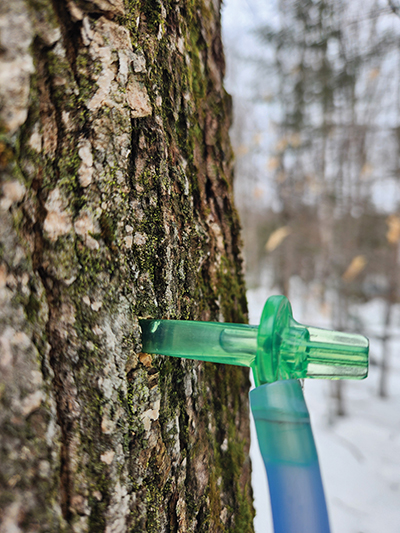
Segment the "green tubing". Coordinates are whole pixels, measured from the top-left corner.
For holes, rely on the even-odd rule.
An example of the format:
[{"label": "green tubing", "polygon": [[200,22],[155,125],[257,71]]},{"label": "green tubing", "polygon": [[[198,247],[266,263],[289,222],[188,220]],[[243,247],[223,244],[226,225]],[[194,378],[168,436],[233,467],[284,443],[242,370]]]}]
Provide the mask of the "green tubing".
[{"label": "green tubing", "polygon": [[306,378],[351,379],[361,379],[366,377],[368,372],[368,340],[361,335],[326,330],[303,325],[293,319],[290,303],[285,296],[272,296],[266,302],[259,326],[211,322],[167,320],[140,320],[144,352],[229,364],[251,367],[256,385],[273,382],[279,379]]},{"label": "green tubing", "polygon": [[142,343],[144,352],[212,362],[252,367],[256,388],[250,393],[251,407],[255,421],[259,444],[268,477],[275,533],[329,533],[329,523],[316,449],[311,429],[309,415],[298,378],[357,379],[366,378],[368,371],[368,340],[360,335],[326,330],[303,325],[293,319],[291,305],[285,296],[272,296],[265,304],[259,327],[240,324],[167,320],[139,320],[142,331]]},{"label": "green tubing", "polygon": [[297,380],[288,380],[260,386],[250,392],[251,409],[254,417],[259,445],[267,473],[275,533],[330,533],[329,522],[316,449],[311,429],[310,420],[300,384]]},{"label": "green tubing", "polygon": [[212,322],[166,320],[141,320],[140,324],[142,329],[143,351],[149,353],[155,353],[177,357],[201,360],[249,367],[254,363],[257,346],[257,327],[240,324],[228,324]]}]

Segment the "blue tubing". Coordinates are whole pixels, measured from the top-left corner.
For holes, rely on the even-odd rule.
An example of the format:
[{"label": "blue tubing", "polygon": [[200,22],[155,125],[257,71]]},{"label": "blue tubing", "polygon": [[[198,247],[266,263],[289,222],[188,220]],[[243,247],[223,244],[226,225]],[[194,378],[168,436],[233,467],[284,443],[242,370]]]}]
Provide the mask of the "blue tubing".
[{"label": "blue tubing", "polygon": [[309,416],[300,383],[296,380],[285,380],[259,386],[250,392],[251,408],[255,421],[259,445],[267,473],[275,533],[330,533],[329,521],[316,449],[312,433]]}]

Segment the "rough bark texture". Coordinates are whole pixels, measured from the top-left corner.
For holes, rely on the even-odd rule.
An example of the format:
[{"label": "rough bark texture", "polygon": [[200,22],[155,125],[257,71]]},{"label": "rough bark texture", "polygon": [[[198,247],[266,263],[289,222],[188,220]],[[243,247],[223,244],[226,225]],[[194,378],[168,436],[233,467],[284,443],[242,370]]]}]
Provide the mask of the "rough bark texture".
[{"label": "rough bark texture", "polygon": [[232,198],[232,156],[228,138],[231,103],[222,86],[224,63],[220,32],[219,0],[17,0],[3,0],[0,9],[1,196],[0,201],[0,531],[149,532],[251,532],[253,512],[250,485],[247,372],[240,369],[142,354],[139,316],[244,322],[246,317],[238,221]]}]

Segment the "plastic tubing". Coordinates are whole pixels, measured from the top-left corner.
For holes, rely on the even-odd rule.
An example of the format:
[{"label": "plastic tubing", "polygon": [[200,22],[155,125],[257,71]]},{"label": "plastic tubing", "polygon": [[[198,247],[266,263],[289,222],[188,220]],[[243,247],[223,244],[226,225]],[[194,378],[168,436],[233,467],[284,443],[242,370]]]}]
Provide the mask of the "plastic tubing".
[{"label": "plastic tubing", "polygon": [[313,438],[309,415],[300,383],[296,380],[286,380],[262,385],[250,391],[251,408],[255,421],[259,445],[267,473],[275,533],[330,533],[330,527],[316,448]]}]

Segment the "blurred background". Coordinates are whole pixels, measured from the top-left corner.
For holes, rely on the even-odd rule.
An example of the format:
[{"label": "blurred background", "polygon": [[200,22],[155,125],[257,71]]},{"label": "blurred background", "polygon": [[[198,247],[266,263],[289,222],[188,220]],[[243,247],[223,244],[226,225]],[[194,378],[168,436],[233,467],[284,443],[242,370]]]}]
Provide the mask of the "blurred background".
[{"label": "blurred background", "polygon": [[[363,382],[306,381],[305,392],[320,458],[333,533],[400,533],[400,196],[400,0],[225,0],[223,11],[223,31],[227,67],[226,90],[233,96],[234,122],[231,133],[236,159],[235,195],[242,222],[251,323],[258,324],[264,302],[273,293],[285,294],[291,301],[295,318],[302,323],[363,334],[370,338],[370,376]],[[272,531],[265,477],[255,438],[252,451],[257,533]]]}]

